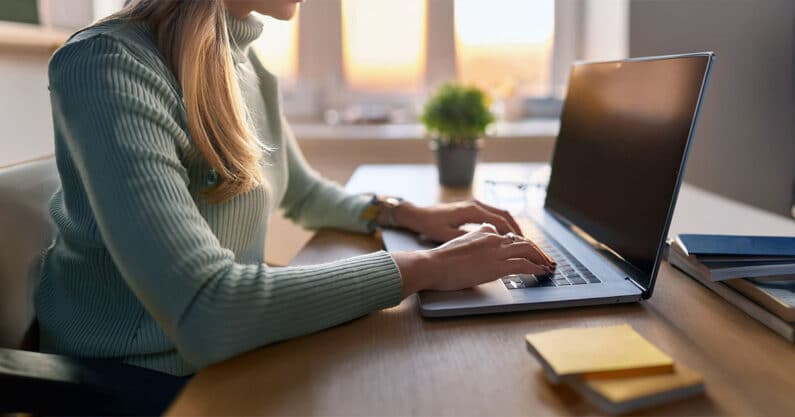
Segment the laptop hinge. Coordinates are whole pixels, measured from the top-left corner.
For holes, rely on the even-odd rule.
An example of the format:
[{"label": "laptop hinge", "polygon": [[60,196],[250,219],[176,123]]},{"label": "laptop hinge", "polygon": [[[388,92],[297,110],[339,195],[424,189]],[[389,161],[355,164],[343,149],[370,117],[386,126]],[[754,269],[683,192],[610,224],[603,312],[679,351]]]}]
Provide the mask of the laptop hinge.
[{"label": "laptop hinge", "polygon": [[625,280],[627,280],[635,286],[640,289],[642,293],[645,293],[646,290],[639,284],[636,281],[629,277],[625,277]]}]

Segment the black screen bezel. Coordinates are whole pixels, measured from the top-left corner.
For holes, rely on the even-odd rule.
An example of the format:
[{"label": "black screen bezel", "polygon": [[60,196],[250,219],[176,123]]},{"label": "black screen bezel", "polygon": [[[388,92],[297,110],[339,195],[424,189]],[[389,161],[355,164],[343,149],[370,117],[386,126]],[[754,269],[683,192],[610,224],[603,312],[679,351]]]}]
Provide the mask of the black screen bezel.
[{"label": "black screen bezel", "polygon": [[[628,279],[641,289],[643,298],[647,299],[651,297],[655,285],[675,206],[684,176],[684,172],[705,93],[715,55],[713,51],[697,53],[633,58],[623,60],[575,63],[574,66],[583,65],[597,65],[617,63],[625,63],[702,57],[706,58],[703,78],[687,138],[670,203],[667,211],[663,229],[660,236],[653,266],[649,273],[641,270],[628,262],[612,249],[585,233],[552,206],[550,204],[549,194],[546,195],[544,206],[545,210],[596,250],[614,265],[626,273]],[[558,150],[558,141],[556,141],[553,157]],[[569,85],[572,85],[571,80],[574,71],[570,71]],[[561,115],[566,114],[566,102],[564,106]],[[648,286],[644,286],[643,282],[649,282]],[[560,121],[565,124],[565,119]]]}]

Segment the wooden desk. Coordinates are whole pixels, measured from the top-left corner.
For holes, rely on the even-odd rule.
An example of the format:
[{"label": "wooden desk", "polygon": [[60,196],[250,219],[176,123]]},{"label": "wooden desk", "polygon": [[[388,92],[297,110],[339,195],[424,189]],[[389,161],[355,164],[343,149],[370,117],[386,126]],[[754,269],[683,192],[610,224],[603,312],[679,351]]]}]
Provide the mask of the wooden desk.
[{"label": "wooden desk", "polygon": [[[538,363],[525,351],[523,334],[566,326],[591,326],[627,323],[682,363],[702,373],[706,380],[707,396],[650,410],[649,415],[791,415],[795,410],[795,347],[666,263],[662,267],[653,298],[633,304],[435,320],[421,319],[415,297],[409,297],[398,306],[316,334],[265,347],[204,370],[192,380],[170,410],[170,415],[591,415],[599,412],[568,389],[551,387],[543,380]],[[686,186],[682,190],[672,231],[743,233],[795,235],[795,222]],[[468,192],[439,191],[432,166],[384,165],[361,167],[348,184],[351,190],[403,195],[422,204],[468,197]],[[315,263],[381,249],[381,243],[370,237],[325,231],[319,232],[294,261],[298,264]],[[484,164],[479,167],[477,185],[487,178],[527,178],[542,165]]]}]

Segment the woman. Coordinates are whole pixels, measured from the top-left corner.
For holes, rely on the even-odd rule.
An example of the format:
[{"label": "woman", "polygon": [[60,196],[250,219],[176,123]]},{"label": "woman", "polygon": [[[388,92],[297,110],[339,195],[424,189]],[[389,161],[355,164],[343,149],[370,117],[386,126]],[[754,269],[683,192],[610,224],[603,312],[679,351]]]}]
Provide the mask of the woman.
[{"label": "woman", "polygon": [[[456,290],[515,273],[546,274],[555,266],[534,244],[504,233],[520,233],[509,213],[475,202],[423,208],[382,198],[348,194],[310,171],[280,111],[276,81],[249,47],[261,32],[261,24],[249,15],[254,11],[287,20],[295,14],[296,0],[133,0],[119,13],[75,35],[54,56],[50,64],[50,87],[54,114],[57,162],[63,186],[51,201],[51,212],[59,234],[43,260],[41,283],[36,295],[42,350],[79,356],[111,358],[176,375],[188,375],[210,364],[269,343],[317,331],[396,304],[409,295],[423,289]],[[308,227],[330,227],[368,233],[378,224],[404,227],[446,243],[435,250],[388,254],[383,251],[320,265],[271,269],[263,263],[264,239],[269,215],[281,205],[288,217]],[[465,235],[457,226],[474,222],[491,223]]]}]

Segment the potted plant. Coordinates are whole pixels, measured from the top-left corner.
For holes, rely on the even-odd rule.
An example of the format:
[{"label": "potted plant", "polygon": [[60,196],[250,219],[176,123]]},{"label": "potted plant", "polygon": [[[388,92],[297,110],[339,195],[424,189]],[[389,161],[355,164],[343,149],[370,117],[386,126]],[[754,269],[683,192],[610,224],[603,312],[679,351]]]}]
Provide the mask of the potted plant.
[{"label": "potted plant", "polygon": [[421,119],[432,138],[431,147],[435,151],[440,183],[444,186],[457,187],[471,186],[482,137],[488,127],[495,119],[489,108],[489,98],[480,88],[453,83],[449,83],[440,87],[426,103],[421,115]]}]

